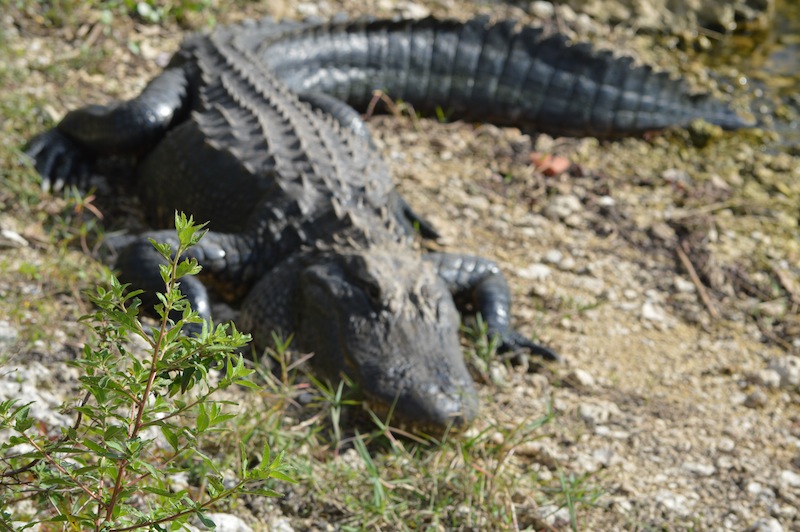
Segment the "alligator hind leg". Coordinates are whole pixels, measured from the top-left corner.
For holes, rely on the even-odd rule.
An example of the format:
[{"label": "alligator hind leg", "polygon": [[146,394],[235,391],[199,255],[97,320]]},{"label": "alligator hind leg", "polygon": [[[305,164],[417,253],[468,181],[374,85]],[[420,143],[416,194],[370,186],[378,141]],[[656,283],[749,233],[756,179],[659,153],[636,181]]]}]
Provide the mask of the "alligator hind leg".
[{"label": "alligator hind leg", "polygon": [[561,357],[549,348],[535,343],[511,328],[510,321],[511,294],[507,283],[497,264],[484,258],[466,255],[442,253],[429,253],[423,258],[433,263],[439,275],[445,282],[453,295],[457,305],[461,308],[471,304],[475,311],[480,313],[487,326],[489,336],[498,336],[500,341],[500,350],[506,351],[526,350],[533,354],[549,360],[560,361]]},{"label": "alligator hind leg", "polygon": [[159,140],[174,121],[182,117],[188,107],[187,82],[186,74],[182,68],[170,68],[151,81],[139,96],[131,100],[107,106],[91,105],[69,112],[57,126],[33,138],[25,147],[26,154],[34,160],[35,167],[42,177],[42,187],[57,190],[71,184],[82,186],[90,171],[91,165],[98,156],[111,155],[134,155],[146,152]]}]

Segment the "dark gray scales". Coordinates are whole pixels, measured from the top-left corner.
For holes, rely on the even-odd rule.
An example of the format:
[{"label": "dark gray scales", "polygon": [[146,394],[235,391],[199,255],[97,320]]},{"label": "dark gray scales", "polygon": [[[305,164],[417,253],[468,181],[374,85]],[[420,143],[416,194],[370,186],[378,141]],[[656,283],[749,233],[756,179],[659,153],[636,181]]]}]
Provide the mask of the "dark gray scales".
[{"label": "dark gray scales", "polygon": [[[552,359],[557,355],[511,329],[511,294],[499,267],[487,259],[456,254],[420,254],[410,245],[415,225],[427,237],[436,233],[399,195],[356,109],[364,109],[379,88],[427,113],[441,107],[457,118],[494,122],[557,134],[612,136],[638,133],[700,118],[731,128],[747,125],[724,105],[709,98],[690,96],[680,81],[582,45],[571,46],[560,36],[545,36],[539,29],[475,20],[465,23],[427,19],[414,21],[299,22],[251,21],[187,38],[166,69],[135,99],[110,106],[90,106],[68,113],[56,127],[32,139],[26,148],[47,185],[80,184],[99,159],[118,154],[137,157],[137,188],[148,219],[156,228],[168,228],[176,208],[210,223],[211,231],[191,253],[204,268],[204,279],[241,299],[241,323],[261,348],[271,340],[271,332],[294,333],[296,348],[315,353],[313,363],[325,376],[349,375],[372,401],[385,408],[394,403],[397,415],[428,429],[465,426],[477,415],[477,396],[458,342],[459,308],[481,312],[490,334],[499,336],[503,350],[521,349]],[[116,265],[124,281],[152,292],[161,288],[157,256],[146,237],[175,243],[173,231],[165,229],[142,235],[122,251]],[[209,318],[207,287],[195,277],[181,284],[194,308]]]}]

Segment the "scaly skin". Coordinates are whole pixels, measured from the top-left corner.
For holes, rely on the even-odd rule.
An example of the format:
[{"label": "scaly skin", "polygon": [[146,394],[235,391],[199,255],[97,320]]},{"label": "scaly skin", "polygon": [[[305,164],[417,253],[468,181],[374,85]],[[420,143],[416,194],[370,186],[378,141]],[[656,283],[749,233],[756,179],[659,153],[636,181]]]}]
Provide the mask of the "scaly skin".
[{"label": "scaly skin", "polygon": [[[510,292],[497,266],[486,259],[459,255],[421,257],[409,244],[412,223],[420,223],[423,233],[435,234],[396,192],[385,165],[372,146],[362,122],[350,108],[321,93],[295,94],[254,55],[251,39],[255,36],[246,28],[231,26],[186,39],[168,67],[133,100],[108,107],[92,106],[72,111],[53,129],[31,140],[27,148],[45,182],[57,188],[66,183],[80,184],[97,160],[115,153],[137,157],[138,190],[148,218],[156,227],[167,227],[176,208],[210,222],[211,231],[189,252],[204,267],[204,278],[181,282],[190,302],[204,317],[210,317],[206,281],[233,299],[250,292],[242,304],[242,325],[253,332],[258,347],[268,344],[273,329],[294,333],[298,347],[315,353],[314,364],[325,375],[336,380],[342,373],[353,377],[370,399],[425,430],[465,427],[477,415],[477,397],[459,346],[457,305],[481,310],[491,335],[500,337],[502,349],[525,349],[552,359],[558,356],[510,329]],[[151,294],[163,286],[157,267],[161,260],[146,238],[176,244],[173,230],[163,230],[136,237],[122,249],[116,265],[124,281]]]},{"label": "scaly skin", "polygon": [[466,23],[428,18],[419,20],[369,20],[320,23],[277,23],[268,19],[252,26],[250,43],[260,61],[299,94],[327,93],[362,111],[366,109],[376,90],[385,90],[391,98],[411,103],[416,111],[433,114],[438,106],[449,117],[517,126],[529,130],[557,135],[609,137],[633,135],[674,125],[684,126],[698,117],[727,129],[752,126],[723,104],[706,95],[691,95],[683,81],[645,65],[635,65],[631,57],[616,57],[608,51],[596,51],[586,43],[572,45],[560,34],[549,34],[541,28],[518,27],[512,20],[490,25],[485,18],[474,19]]}]

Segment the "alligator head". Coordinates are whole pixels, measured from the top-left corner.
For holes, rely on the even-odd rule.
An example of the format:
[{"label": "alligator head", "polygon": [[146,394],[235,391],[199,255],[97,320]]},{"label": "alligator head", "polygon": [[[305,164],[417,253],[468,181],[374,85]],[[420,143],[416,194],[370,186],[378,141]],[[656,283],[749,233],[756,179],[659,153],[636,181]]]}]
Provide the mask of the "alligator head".
[{"label": "alligator head", "polygon": [[469,424],[477,414],[477,396],[460,347],[458,333],[460,319],[451,294],[432,266],[407,249],[376,250],[372,249],[333,254],[304,268],[299,277],[296,337],[301,348],[315,353],[312,363],[324,374],[337,377],[344,373],[357,382],[369,400],[382,410],[393,404],[396,417],[424,430],[439,431],[447,427],[459,429]]}]

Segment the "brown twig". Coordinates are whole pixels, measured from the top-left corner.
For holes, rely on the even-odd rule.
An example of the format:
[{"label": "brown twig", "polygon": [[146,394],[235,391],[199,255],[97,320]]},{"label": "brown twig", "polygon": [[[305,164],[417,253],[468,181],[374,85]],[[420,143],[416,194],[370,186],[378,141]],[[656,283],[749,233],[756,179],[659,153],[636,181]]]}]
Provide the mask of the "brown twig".
[{"label": "brown twig", "polygon": [[704,285],[700,279],[685,249],[686,242],[682,242],[675,248],[679,259],[686,270],[691,280],[695,286],[699,296],[711,317],[715,319],[718,317],[718,313]]},{"label": "brown twig", "polygon": [[773,265],[771,269],[781,285],[787,293],[795,309],[800,305],[800,295],[793,281],[785,271],[774,265]]}]

